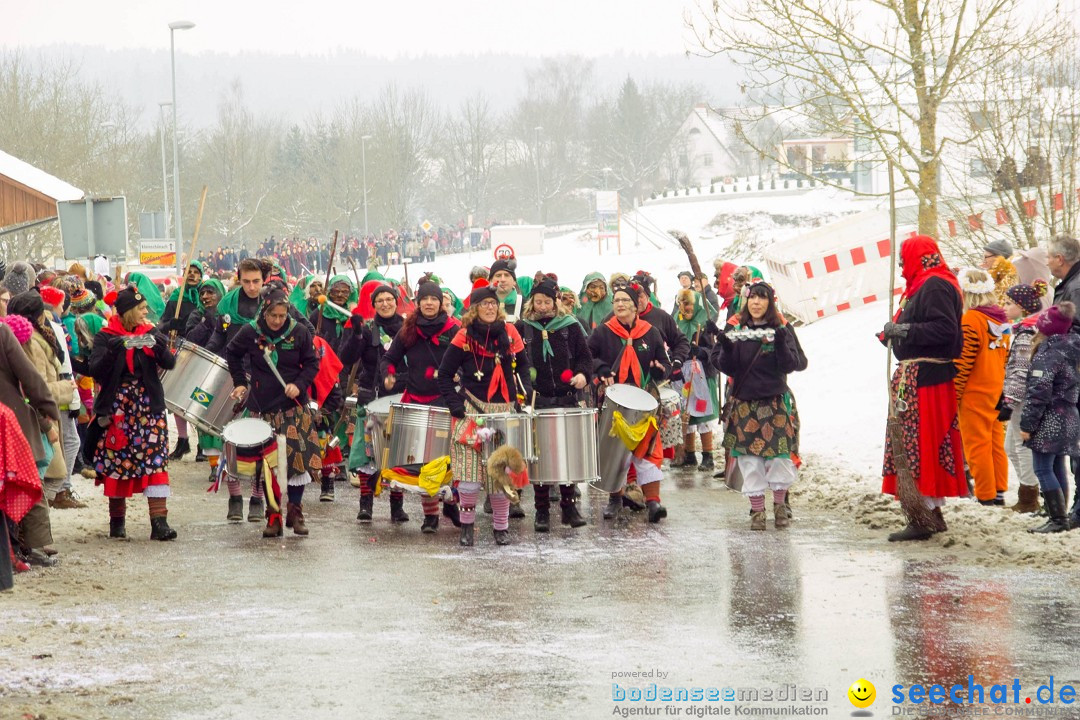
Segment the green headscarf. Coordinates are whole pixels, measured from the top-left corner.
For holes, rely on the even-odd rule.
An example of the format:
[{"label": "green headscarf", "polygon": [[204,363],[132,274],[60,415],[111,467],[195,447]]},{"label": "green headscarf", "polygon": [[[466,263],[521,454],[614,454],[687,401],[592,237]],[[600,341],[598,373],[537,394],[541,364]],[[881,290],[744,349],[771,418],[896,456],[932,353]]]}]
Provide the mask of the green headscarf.
[{"label": "green headscarf", "polygon": [[318,276],[310,274],[300,279],[298,283],[291,290],[289,296],[289,302],[301,312],[306,317],[309,312],[307,290],[310,284]]},{"label": "green headscarf", "polygon": [[364,276],[360,283],[361,287],[371,280],[376,280],[382,282],[387,282],[387,280],[381,273],[376,270],[369,270]]},{"label": "green headscarf", "polygon": [[689,341],[694,342],[698,340],[697,335],[708,321],[709,317],[702,294],[695,291],[691,291],[694,297],[694,312],[692,317],[688,320],[684,319],[681,312],[681,305],[674,315],[678,328]]},{"label": "green headscarf", "polygon": [[464,307],[462,302],[450,287],[442,286],[441,291],[450,295],[453,307],[453,317],[460,320]]},{"label": "green headscarf", "polygon": [[[201,286],[201,283],[189,288],[186,284],[186,277],[184,287],[174,289],[169,298],[169,302],[176,302],[180,296],[182,289],[183,291],[184,300],[192,304],[196,307],[201,306],[198,296],[198,291]],[[202,277],[206,277],[205,266],[200,262],[197,260],[190,262],[188,267],[195,267],[199,270]]]},{"label": "green headscarf", "polygon": [[[333,276],[330,280],[329,285],[325,290],[326,294],[329,295],[330,288],[336,284],[342,282],[346,283],[350,287],[347,305],[355,305],[358,300],[358,290],[352,279],[343,274]],[[327,304],[322,306],[322,312],[324,317],[342,323],[348,320],[350,316],[348,312],[343,312]],[[340,335],[341,329],[341,325],[337,324],[337,331]]]},{"label": "green headscarf", "polygon": [[[740,267],[745,267],[748,272],[747,284],[755,280],[763,280],[763,276],[760,270],[753,266],[746,265]],[[732,297],[731,306],[732,315],[736,315],[740,312],[744,298],[742,297],[741,292]]]},{"label": "green headscarf", "polygon": [[165,307],[165,302],[159,289],[147,276],[138,272],[133,272],[128,275],[128,282],[135,285],[138,292],[142,295],[148,306],[148,315],[147,322],[156,325],[162,317]]},{"label": "green headscarf", "polygon": [[[575,312],[576,316],[589,333],[597,326],[603,323],[613,310],[611,299],[611,292],[607,288],[607,280],[601,273],[593,272],[586,276],[583,282],[579,297],[581,305]],[[595,303],[589,300],[586,291],[587,286],[597,280],[604,283],[606,292],[604,298]]]},{"label": "green headscarf", "polygon": [[[200,291],[206,287],[211,287],[216,291],[219,297],[219,303],[226,293],[223,283],[219,280],[215,278],[210,278],[199,284],[198,289]],[[203,307],[200,300],[199,307]]]}]

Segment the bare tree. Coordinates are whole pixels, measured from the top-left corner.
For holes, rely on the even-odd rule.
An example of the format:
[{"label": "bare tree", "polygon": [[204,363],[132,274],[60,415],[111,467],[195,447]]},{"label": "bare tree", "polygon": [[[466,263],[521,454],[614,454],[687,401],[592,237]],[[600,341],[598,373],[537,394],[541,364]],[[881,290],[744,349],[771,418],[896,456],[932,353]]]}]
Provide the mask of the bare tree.
[{"label": "bare tree", "polygon": [[445,203],[452,217],[480,216],[487,210],[493,167],[497,159],[500,128],[487,98],[480,93],[461,102],[457,115],[446,119],[436,151],[440,162],[440,184],[445,194]]},{"label": "bare tree", "polygon": [[431,159],[435,132],[439,121],[438,112],[426,94],[420,90],[403,91],[391,84],[384,87],[371,108],[370,123],[372,139],[367,150],[369,179],[374,175],[378,181],[370,190],[369,206],[374,202],[381,209],[381,218],[388,228],[406,228],[415,222],[424,183],[434,175]]},{"label": "bare tree", "polygon": [[878,162],[887,161],[896,167],[901,189],[911,190],[918,199],[918,226],[921,233],[938,234],[941,159],[951,146],[971,142],[966,128],[949,127],[942,122],[942,107],[958,100],[958,88],[984,82],[987,69],[1007,55],[1019,52],[1031,59],[1056,44],[1057,31],[1051,18],[1025,10],[1019,0],[716,0],[698,5],[698,11],[686,18],[702,51],[709,54],[730,53],[747,72],[745,89],[759,94],[769,106],[783,111],[783,121],[801,123],[804,130],[843,134],[868,143]]}]

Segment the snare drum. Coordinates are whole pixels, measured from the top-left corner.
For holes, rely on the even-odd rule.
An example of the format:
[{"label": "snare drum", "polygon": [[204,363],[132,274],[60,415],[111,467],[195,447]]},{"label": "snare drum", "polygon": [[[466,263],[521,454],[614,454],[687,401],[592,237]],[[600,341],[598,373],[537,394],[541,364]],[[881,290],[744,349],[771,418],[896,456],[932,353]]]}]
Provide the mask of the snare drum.
[{"label": "snare drum", "polygon": [[[251,480],[256,478],[257,461],[266,459],[277,449],[275,436],[271,425],[263,420],[255,418],[241,418],[229,422],[222,431],[223,445],[223,456],[227,472],[232,476],[241,479]],[[276,459],[270,459],[271,464],[275,463]]]},{"label": "snare drum", "polygon": [[650,393],[631,385],[617,384],[606,388],[605,398],[597,432],[597,455],[599,480],[590,484],[603,492],[613,493],[618,491],[624,486],[632,455],[621,439],[611,434],[615,410],[619,411],[627,423],[633,425],[650,416],[655,416],[657,412],[658,402]]},{"label": "snare drum", "polygon": [[669,387],[659,388],[659,431],[662,447],[666,449],[679,446],[683,441],[681,404],[682,398],[680,393]]},{"label": "snare drum", "polygon": [[533,429],[533,417],[527,414],[505,412],[507,413],[492,413],[475,415],[475,420],[478,425],[495,429],[495,435],[483,443],[483,452],[488,457],[496,448],[506,445],[516,448],[521,454],[526,462],[530,462],[536,459],[535,441]]},{"label": "snare drum", "polygon": [[378,398],[367,404],[366,409],[365,437],[370,440],[372,451],[370,456],[379,469],[387,468],[387,423],[392,405],[401,403],[402,393]]},{"label": "snare drum", "polygon": [[594,408],[554,408],[537,411],[533,419],[536,442],[536,459],[529,463],[529,474],[531,482],[538,484],[562,484],[597,481],[599,477],[597,470],[597,428],[596,423],[598,411]]},{"label": "snare drum", "polygon": [[410,464],[425,463],[450,454],[451,438],[450,440],[451,416],[447,408],[403,403],[392,403],[385,429],[388,440],[388,451],[386,467],[397,467]]},{"label": "snare drum", "polygon": [[195,425],[199,430],[220,437],[224,428],[235,415],[234,410],[237,404],[230,396],[234,388],[227,364],[221,358],[201,347],[181,339],[174,369],[162,370],[161,379],[165,402],[168,409]]}]

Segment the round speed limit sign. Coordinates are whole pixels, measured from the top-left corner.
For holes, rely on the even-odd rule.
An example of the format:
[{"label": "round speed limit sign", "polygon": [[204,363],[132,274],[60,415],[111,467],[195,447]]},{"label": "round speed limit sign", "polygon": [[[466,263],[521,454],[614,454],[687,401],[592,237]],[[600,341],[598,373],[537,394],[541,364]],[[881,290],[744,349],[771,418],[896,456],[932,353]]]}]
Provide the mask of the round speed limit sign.
[{"label": "round speed limit sign", "polygon": [[496,260],[509,260],[514,258],[515,256],[513,248],[509,245],[504,243],[497,246],[494,250],[494,256]]}]

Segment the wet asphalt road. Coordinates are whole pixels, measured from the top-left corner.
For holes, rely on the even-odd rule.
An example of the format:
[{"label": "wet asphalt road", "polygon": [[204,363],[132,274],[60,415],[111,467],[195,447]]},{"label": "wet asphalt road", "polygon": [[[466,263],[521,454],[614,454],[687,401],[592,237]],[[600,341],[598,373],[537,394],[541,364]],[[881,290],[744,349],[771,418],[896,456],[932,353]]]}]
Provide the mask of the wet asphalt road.
[{"label": "wet asphalt road", "polygon": [[[750,532],[746,501],[703,475],[670,473],[663,492],[671,516],[656,527],[637,514],[618,527],[600,518],[601,498],[587,492],[588,526],[575,531],[558,525],[546,536],[532,532],[531,491],[525,491],[530,518],[512,521],[513,546],[493,546],[489,516],[479,515],[476,548],[458,548],[456,529],[446,520],[436,536],[421,535],[419,502],[407,498],[412,523],[390,526],[386,495],[376,501],[376,523],[362,528],[355,522],[356,490],[339,483],[337,503],[317,503],[309,486],[308,538],[261,539],[258,524],[224,522],[225,497],[204,494],[203,465],[183,464],[176,476],[170,521],[181,533],[176,543],[151,543],[139,534],[125,544],[98,540],[64,554],[72,568],[91,570],[96,583],[37,604],[38,592],[0,595],[0,717],[147,718],[603,718],[624,707],[657,709],[660,717],[748,707],[777,709],[790,702],[615,703],[612,687],[775,688],[793,685],[829,696],[812,706],[832,717],[852,716],[845,690],[861,677],[877,685],[874,717],[891,716],[890,687],[896,683],[966,683],[969,673],[986,686],[1018,678],[1031,689],[1053,674],[1057,683],[1080,683],[1080,611],[1074,567],[1043,571],[969,565],[921,547],[898,547],[840,517],[796,507],[798,518],[789,531]],[[39,591],[62,567],[26,581]],[[613,676],[650,671],[653,677]],[[92,532],[103,535],[104,517]]]}]

